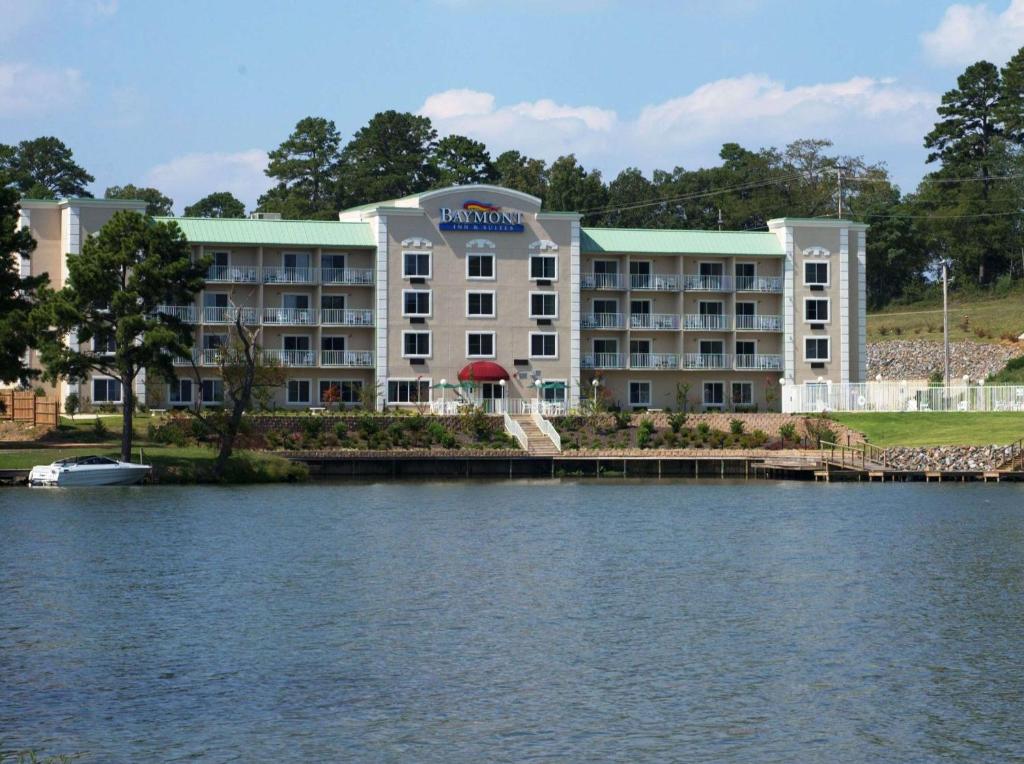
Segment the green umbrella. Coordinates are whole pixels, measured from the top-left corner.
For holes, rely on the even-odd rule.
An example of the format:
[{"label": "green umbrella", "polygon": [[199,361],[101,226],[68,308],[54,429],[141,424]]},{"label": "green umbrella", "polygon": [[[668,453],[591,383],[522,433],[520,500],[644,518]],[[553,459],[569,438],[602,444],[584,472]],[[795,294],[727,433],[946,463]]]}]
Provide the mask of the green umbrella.
[{"label": "green umbrella", "polygon": [[452,383],[438,383],[431,386],[432,389],[459,389],[460,385]]}]

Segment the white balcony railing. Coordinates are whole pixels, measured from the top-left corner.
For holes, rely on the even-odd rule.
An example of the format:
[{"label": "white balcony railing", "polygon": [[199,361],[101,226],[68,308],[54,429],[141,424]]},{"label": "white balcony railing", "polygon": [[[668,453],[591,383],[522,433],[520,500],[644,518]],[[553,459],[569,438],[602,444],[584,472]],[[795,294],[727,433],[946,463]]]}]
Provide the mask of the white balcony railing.
[{"label": "white balcony railing", "polygon": [[313,350],[294,350],[272,349],[266,349],[262,351],[263,358],[272,362],[276,362],[283,366],[292,367],[314,367],[317,363],[317,352]]},{"label": "white balcony railing", "polygon": [[592,353],[583,355],[581,366],[584,368],[597,369],[621,369],[625,368],[625,355],[617,353]]},{"label": "white balcony railing", "polygon": [[590,313],[581,315],[581,329],[620,329],[625,327],[625,319],[624,314],[618,313]]},{"label": "white balcony railing", "polygon": [[316,272],[315,269],[307,267],[263,267],[263,280],[265,283],[304,284],[315,283]]},{"label": "white balcony railing", "polygon": [[737,315],[735,318],[735,325],[737,330],[755,331],[770,331],[777,332],[782,331],[782,316],[778,315]]},{"label": "white balcony railing", "polygon": [[635,353],[630,355],[630,369],[679,369],[679,355],[674,353],[657,353],[639,354]]},{"label": "white balcony railing", "polygon": [[717,354],[687,353],[684,357],[684,368],[689,369],[727,369],[731,368],[731,357],[726,354]]},{"label": "white balcony railing", "polygon": [[264,308],[263,313],[263,323],[271,325],[316,325],[317,321],[317,311],[313,309],[285,308]]},{"label": "white balcony railing", "polygon": [[165,305],[161,305],[157,307],[156,312],[163,315],[174,318],[186,323],[196,323],[196,309],[194,305],[179,306]]},{"label": "white balcony railing", "polygon": [[760,370],[773,371],[782,369],[782,356],[775,354],[737,354],[735,357],[735,368],[738,370]]},{"label": "white balcony railing", "polygon": [[680,327],[680,316],[677,314],[639,314],[635,313],[630,315],[630,329],[637,329],[666,330],[678,330]]},{"label": "white balcony railing", "polygon": [[320,314],[320,320],[322,325],[329,326],[372,326],[374,323],[373,311],[370,309],[321,309]]},{"label": "white balcony railing", "polygon": [[681,275],[677,274],[630,274],[630,288],[634,290],[678,291],[682,288],[683,280]]},{"label": "white balcony railing", "polygon": [[338,268],[322,268],[319,272],[319,280],[321,284],[330,285],[372,285],[374,282],[374,271],[370,269]]},{"label": "white balcony railing", "polygon": [[592,273],[586,273],[581,275],[581,289],[611,289],[622,290],[626,289],[627,281],[626,276],[622,274]]},{"label": "white balcony railing", "polygon": [[320,365],[326,367],[353,367],[364,368],[373,367],[374,363],[374,355],[372,351],[354,350],[324,350],[320,352]]},{"label": "white balcony railing", "polygon": [[176,356],[173,360],[173,365],[178,366],[191,366],[194,361],[197,366],[203,366],[208,367],[220,365],[221,357],[221,352],[219,348],[207,348],[203,349],[194,349],[190,356]]},{"label": "white balcony railing", "polygon": [[731,277],[727,276],[716,276],[686,275],[684,278],[684,286],[687,291],[732,291],[733,287],[733,281]]},{"label": "white balcony railing", "polygon": [[685,317],[685,329],[690,330],[702,330],[717,331],[728,330],[730,327],[730,317],[726,315],[704,314],[687,314]]},{"label": "white balcony railing", "polygon": [[206,276],[206,281],[210,283],[259,283],[259,267],[252,265],[236,265],[216,266],[209,266]]},{"label": "white balcony railing", "polygon": [[782,277],[757,277],[739,276],[735,278],[735,290],[742,292],[779,293],[783,291]]},{"label": "white balcony railing", "polygon": [[259,323],[259,312],[257,308],[251,307],[218,307],[208,306],[202,308],[202,317],[203,323],[212,324],[234,324],[240,313],[242,322],[247,325],[255,325]]}]

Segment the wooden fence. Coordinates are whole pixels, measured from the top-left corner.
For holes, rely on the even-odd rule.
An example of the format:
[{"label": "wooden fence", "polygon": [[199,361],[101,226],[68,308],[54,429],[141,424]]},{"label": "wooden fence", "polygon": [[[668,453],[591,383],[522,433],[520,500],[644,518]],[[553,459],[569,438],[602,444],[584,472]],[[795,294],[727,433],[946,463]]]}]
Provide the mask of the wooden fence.
[{"label": "wooden fence", "polygon": [[59,403],[36,395],[31,391],[0,390],[0,419],[11,420],[21,422],[29,422],[35,425],[56,426],[59,422],[60,408]]}]

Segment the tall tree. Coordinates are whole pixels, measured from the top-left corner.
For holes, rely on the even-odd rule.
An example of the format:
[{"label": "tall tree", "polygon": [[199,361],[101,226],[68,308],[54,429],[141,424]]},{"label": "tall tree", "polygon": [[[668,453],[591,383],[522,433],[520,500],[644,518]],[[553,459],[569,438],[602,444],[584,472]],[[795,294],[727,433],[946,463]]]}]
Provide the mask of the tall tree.
[{"label": "tall tree", "polygon": [[24,383],[37,374],[25,364],[25,355],[32,339],[29,317],[36,291],[48,281],[47,276],[21,277],[19,265],[21,258],[29,258],[37,244],[27,229],[17,229],[19,215],[18,194],[16,189],[0,185],[0,382],[9,383],[17,381]]},{"label": "tall tree", "polygon": [[278,181],[277,186],[258,200],[261,211],[298,212],[297,216],[307,218],[335,210],[335,200],[341,138],[333,121],[320,117],[307,117],[300,120],[291,134],[279,147],[269,153],[269,163],[264,173]]},{"label": "tall tree", "polygon": [[600,224],[613,227],[647,227],[652,225],[662,211],[661,198],[658,190],[652,181],[647,179],[638,168],[630,167],[623,170],[608,185],[608,193],[607,204],[610,209],[601,219]]},{"label": "tall tree", "polygon": [[147,203],[145,214],[152,216],[173,216],[173,199],[164,195],[157,189],[150,187],[138,187],[132,184],[122,186],[113,186],[107,188],[104,195],[105,199],[143,200]]},{"label": "tall tree", "polygon": [[[596,170],[588,172],[579,163],[573,153],[558,158],[552,163],[548,175],[548,188],[544,200],[544,206],[550,211],[570,211],[585,212],[589,210],[600,210],[607,205],[607,191],[603,183],[600,171]],[[584,221],[596,220],[602,214],[598,211],[584,217]]]},{"label": "tall tree", "polygon": [[185,207],[184,215],[188,217],[223,218],[245,218],[245,205],[228,191],[210,193],[192,205]]},{"label": "tall tree", "polygon": [[432,188],[438,173],[431,160],[437,134],[428,117],[390,110],[375,115],[366,126],[359,129],[342,151],[340,198],[345,206],[396,198]]},{"label": "tall tree", "polygon": [[9,182],[13,183],[23,195],[45,198],[66,197],[91,197],[85,186],[94,181],[93,177],[74,161],[73,152],[62,142],[51,135],[23,141],[15,146],[0,146],[0,175],[6,175]]},{"label": "tall tree", "polygon": [[1001,91],[996,114],[1003,126],[1005,137],[1018,147],[1024,147],[1024,46],[1008,62],[1001,70]]},{"label": "tall tree", "polygon": [[187,324],[158,310],[160,306],[190,304],[203,285],[209,258],[191,261],[189,244],[175,222],[157,222],[136,212],[117,211],[95,236],[85,239],[80,254],[67,260],[69,278],[62,289],[45,293],[33,313],[33,323],[38,337],[45,378],[55,381],[62,377],[80,380],[95,372],[120,380],[123,412],[121,455],[125,461],[131,458],[133,412],[136,404],[134,382],[143,368],[168,379],[173,376],[173,357],[191,352],[192,332]]},{"label": "tall tree", "polygon": [[433,150],[430,160],[434,168],[436,187],[443,187],[479,183],[490,183],[495,179],[496,174],[485,144],[460,135],[450,135],[438,141]]},{"label": "tall tree", "polygon": [[514,150],[509,150],[499,155],[494,161],[494,166],[497,177],[497,183],[504,187],[530,194],[539,198],[543,198],[547,190],[547,168],[544,160],[527,157]]}]

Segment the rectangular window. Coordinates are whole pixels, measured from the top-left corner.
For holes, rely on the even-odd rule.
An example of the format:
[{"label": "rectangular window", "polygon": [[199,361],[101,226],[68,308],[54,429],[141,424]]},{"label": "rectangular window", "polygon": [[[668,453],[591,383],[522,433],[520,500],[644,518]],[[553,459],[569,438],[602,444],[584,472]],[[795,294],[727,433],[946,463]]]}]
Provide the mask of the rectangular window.
[{"label": "rectangular window", "polygon": [[334,310],[341,311],[346,308],[346,295],[321,295],[321,304],[320,306],[322,310]]},{"label": "rectangular window", "polygon": [[734,406],[748,406],[753,404],[753,388],[751,382],[733,382],[731,385],[731,401]]},{"label": "rectangular window", "polygon": [[[743,302],[737,301],[735,304],[735,313],[737,317],[742,316],[754,316],[756,313],[756,303],[752,302]],[[739,326],[736,328],[744,328]]]},{"label": "rectangular window", "polygon": [[565,380],[547,380],[548,384],[544,385],[540,391],[541,399],[546,402],[553,403],[565,403],[567,385]]},{"label": "rectangular window", "polygon": [[829,321],[829,299],[805,299],[805,320],[808,322],[825,322]]},{"label": "rectangular window", "polygon": [[227,293],[217,292],[204,292],[203,297],[203,306],[206,308],[227,308],[229,305],[229,297]]},{"label": "rectangular window", "polygon": [[735,351],[737,356],[754,356],[756,353],[756,342],[747,340],[738,340],[735,344]]},{"label": "rectangular window", "polygon": [[550,292],[530,292],[530,318],[557,318],[557,293]]},{"label": "rectangular window", "polygon": [[494,292],[468,291],[467,294],[467,317],[495,317],[495,297]]},{"label": "rectangular window", "polygon": [[703,393],[703,403],[705,408],[712,409],[721,409],[724,404],[724,383],[720,382],[704,382],[702,387]]},{"label": "rectangular window", "polygon": [[495,340],[494,332],[469,332],[467,335],[467,357],[480,357],[493,358],[495,354],[494,348]]},{"label": "rectangular window", "polygon": [[594,314],[616,314],[618,311],[618,304],[617,300],[599,299],[595,299],[592,303]]},{"label": "rectangular window", "polygon": [[322,255],[321,262],[322,269],[327,270],[343,270],[346,266],[346,254],[326,253]]},{"label": "rectangular window", "polygon": [[335,403],[350,404],[360,402],[363,381],[355,380],[319,380],[319,401],[324,404]]},{"label": "rectangular window", "polygon": [[829,263],[816,261],[804,262],[804,284],[808,286],[818,285],[825,286],[829,286]]},{"label": "rectangular window", "polygon": [[493,254],[467,253],[467,278],[472,279],[495,279],[495,274],[494,261],[495,257]]},{"label": "rectangular window", "polygon": [[431,278],[431,257],[430,253],[420,252],[405,252],[403,255],[403,277],[408,278],[418,277],[421,278]]},{"label": "rectangular window", "polygon": [[283,344],[283,349],[289,351],[308,351],[311,349],[310,336],[294,335],[296,336],[287,335],[282,338]]},{"label": "rectangular window", "polygon": [[113,335],[97,335],[92,339],[93,352],[100,354],[108,354],[116,352],[116,341]]},{"label": "rectangular window", "polygon": [[557,333],[537,333],[530,333],[530,357],[537,358],[553,358],[557,357]]},{"label": "rectangular window", "polygon": [[431,332],[427,331],[422,332],[410,331],[406,331],[402,333],[403,349],[402,357],[413,358],[426,358],[430,356],[431,352]]},{"label": "rectangular window", "polygon": [[171,404],[184,404],[191,403],[192,399],[192,380],[188,379],[177,379],[168,385],[168,402]]},{"label": "rectangular window", "polygon": [[389,404],[412,404],[430,401],[430,380],[388,380],[387,392]]},{"label": "rectangular window", "polygon": [[339,335],[325,335],[321,337],[321,350],[326,351],[344,351],[346,348],[346,337]]},{"label": "rectangular window", "polygon": [[119,380],[106,378],[95,378],[92,385],[94,403],[122,403],[122,387]]},{"label": "rectangular window", "polygon": [[530,280],[553,280],[557,278],[557,256],[551,255],[530,255]]},{"label": "rectangular window", "polygon": [[830,360],[830,338],[817,338],[809,337],[805,339],[805,360],[812,361],[826,362]]},{"label": "rectangular window", "polygon": [[631,406],[650,406],[651,400],[651,383],[647,382],[629,381],[629,401]]},{"label": "rectangular window", "polygon": [[430,316],[431,312],[431,290],[403,290],[403,316]]},{"label": "rectangular window", "polygon": [[595,338],[592,342],[593,352],[598,355],[613,355],[618,353],[618,343],[616,338]]},{"label": "rectangular window", "polygon": [[311,384],[309,380],[288,380],[287,385],[287,403],[292,404],[306,404],[310,403]]},{"label": "rectangular window", "polygon": [[207,405],[216,405],[222,403],[224,399],[223,383],[221,379],[204,379],[201,383],[201,402]]},{"label": "rectangular window", "polygon": [[724,275],[724,264],[719,262],[701,262],[699,265],[699,275],[706,277],[720,277]]}]

